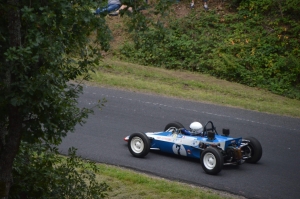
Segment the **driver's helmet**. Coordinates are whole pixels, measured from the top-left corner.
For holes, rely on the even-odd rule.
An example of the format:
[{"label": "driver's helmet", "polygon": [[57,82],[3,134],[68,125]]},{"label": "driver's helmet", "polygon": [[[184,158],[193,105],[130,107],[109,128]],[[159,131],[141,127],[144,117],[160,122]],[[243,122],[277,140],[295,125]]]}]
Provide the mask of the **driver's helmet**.
[{"label": "driver's helmet", "polygon": [[203,127],[201,123],[197,122],[194,122],[190,124],[190,129],[191,135],[200,135],[198,134],[202,135],[203,129]]}]

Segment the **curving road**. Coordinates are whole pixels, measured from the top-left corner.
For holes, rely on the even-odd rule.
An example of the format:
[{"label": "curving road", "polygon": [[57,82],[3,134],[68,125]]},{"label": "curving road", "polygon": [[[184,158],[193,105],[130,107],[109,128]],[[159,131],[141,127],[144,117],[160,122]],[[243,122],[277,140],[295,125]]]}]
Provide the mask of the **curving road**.
[{"label": "curving road", "polygon": [[[67,149],[72,146],[78,148],[78,155],[98,162],[112,164],[134,169],[166,178],[225,191],[250,198],[294,199],[299,198],[300,190],[300,119],[286,117],[227,107],[181,100],[177,99],[118,90],[86,86],[83,95],[80,99],[80,106],[91,107],[95,105],[98,100],[104,98],[108,101],[101,111],[95,109],[95,114],[90,116],[85,126],[78,126],[75,133],[70,133],[64,140],[60,148],[63,153],[67,153]],[[166,124],[175,120],[188,127],[192,121],[198,121],[204,124],[209,120],[213,121],[220,133],[222,128],[230,128],[231,136],[236,137],[254,136],[260,141],[263,147],[263,156],[258,164],[244,164],[240,166],[227,166],[216,176],[207,175],[202,169],[198,161],[151,152],[146,157],[141,159],[132,157],[123,138],[133,132],[146,131],[162,131]]]}]

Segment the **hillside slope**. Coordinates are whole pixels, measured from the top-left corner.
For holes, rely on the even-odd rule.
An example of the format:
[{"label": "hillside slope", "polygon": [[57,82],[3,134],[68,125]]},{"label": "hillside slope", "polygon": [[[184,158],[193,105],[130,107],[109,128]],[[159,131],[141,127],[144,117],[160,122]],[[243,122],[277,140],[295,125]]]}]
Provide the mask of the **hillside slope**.
[{"label": "hillside slope", "polygon": [[[106,18],[107,23],[112,31],[113,39],[111,43],[111,47],[110,51],[106,52],[103,53],[104,57],[111,57],[120,46],[122,44],[129,38],[126,26],[125,24],[128,19],[129,18],[124,15],[124,16],[117,15],[119,16],[111,16],[107,15]],[[195,5],[193,9],[190,8],[190,1],[186,0],[183,0],[171,6],[170,12],[170,16],[173,17],[180,18],[185,17],[191,12],[206,12],[203,7],[202,1],[195,1]],[[224,2],[220,1],[208,1],[209,9],[207,12],[214,10],[215,10],[222,15],[223,14],[229,11],[224,8],[225,6]],[[148,14],[147,10],[141,12],[147,16],[151,17],[153,17]]]}]

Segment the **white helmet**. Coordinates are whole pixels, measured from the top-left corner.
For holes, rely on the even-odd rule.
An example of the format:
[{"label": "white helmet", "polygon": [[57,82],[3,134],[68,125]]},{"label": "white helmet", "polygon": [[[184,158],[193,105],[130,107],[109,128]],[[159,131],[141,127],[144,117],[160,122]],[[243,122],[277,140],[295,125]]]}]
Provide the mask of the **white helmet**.
[{"label": "white helmet", "polygon": [[201,134],[203,131],[203,127],[201,123],[197,122],[194,122],[190,124],[190,130],[192,135],[194,135]]}]

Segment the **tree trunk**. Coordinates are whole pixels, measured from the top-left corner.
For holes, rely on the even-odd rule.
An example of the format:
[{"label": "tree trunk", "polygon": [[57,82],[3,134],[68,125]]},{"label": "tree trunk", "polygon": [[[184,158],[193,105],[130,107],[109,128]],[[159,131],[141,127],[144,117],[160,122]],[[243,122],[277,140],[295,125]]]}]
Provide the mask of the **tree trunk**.
[{"label": "tree trunk", "polygon": [[0,199],[4,199],[8,198],[9,190],[11,186],[12,180],[12,168],[14,159],[19,149],[20,142],[21,138],[22,120],[21,116],[17,107],[11,106],[10,105],[9,124],[8,129],[8,133],[6,136],[6,141],[4,147],[1,149],[0,154],[0,158],[1,162],[0,163]]},{"label": "tree trunk", "polygon": [[[11,186],[12,182],[12,168],[14,159],[19,149],[21,139],[22,121],[22,117],[19,108],[11,105],[7,105],[9,106],[8,120],[8,126],[4,124],[4,128],[8,128],[0,131],[1,134],[0,139],[1,139],[0,158],[0,199],[7,199],[9,194],[9,190]],[[9,40],[10,47],[14,47],[17,48],[21,46],[21,26],[19,6],[19,0],[7,0],[8,9],[5,17],[8,23],[8,29],[10,37]],[[16,80],[13,74],[10,73],[10,69],[8,67],[6,75],[8,86],[8,93],[10,90],[10,85]],[[7,65],[11,66],[15,63],[10,63]],[[4,120],[0,122],[5,122]]]}]

